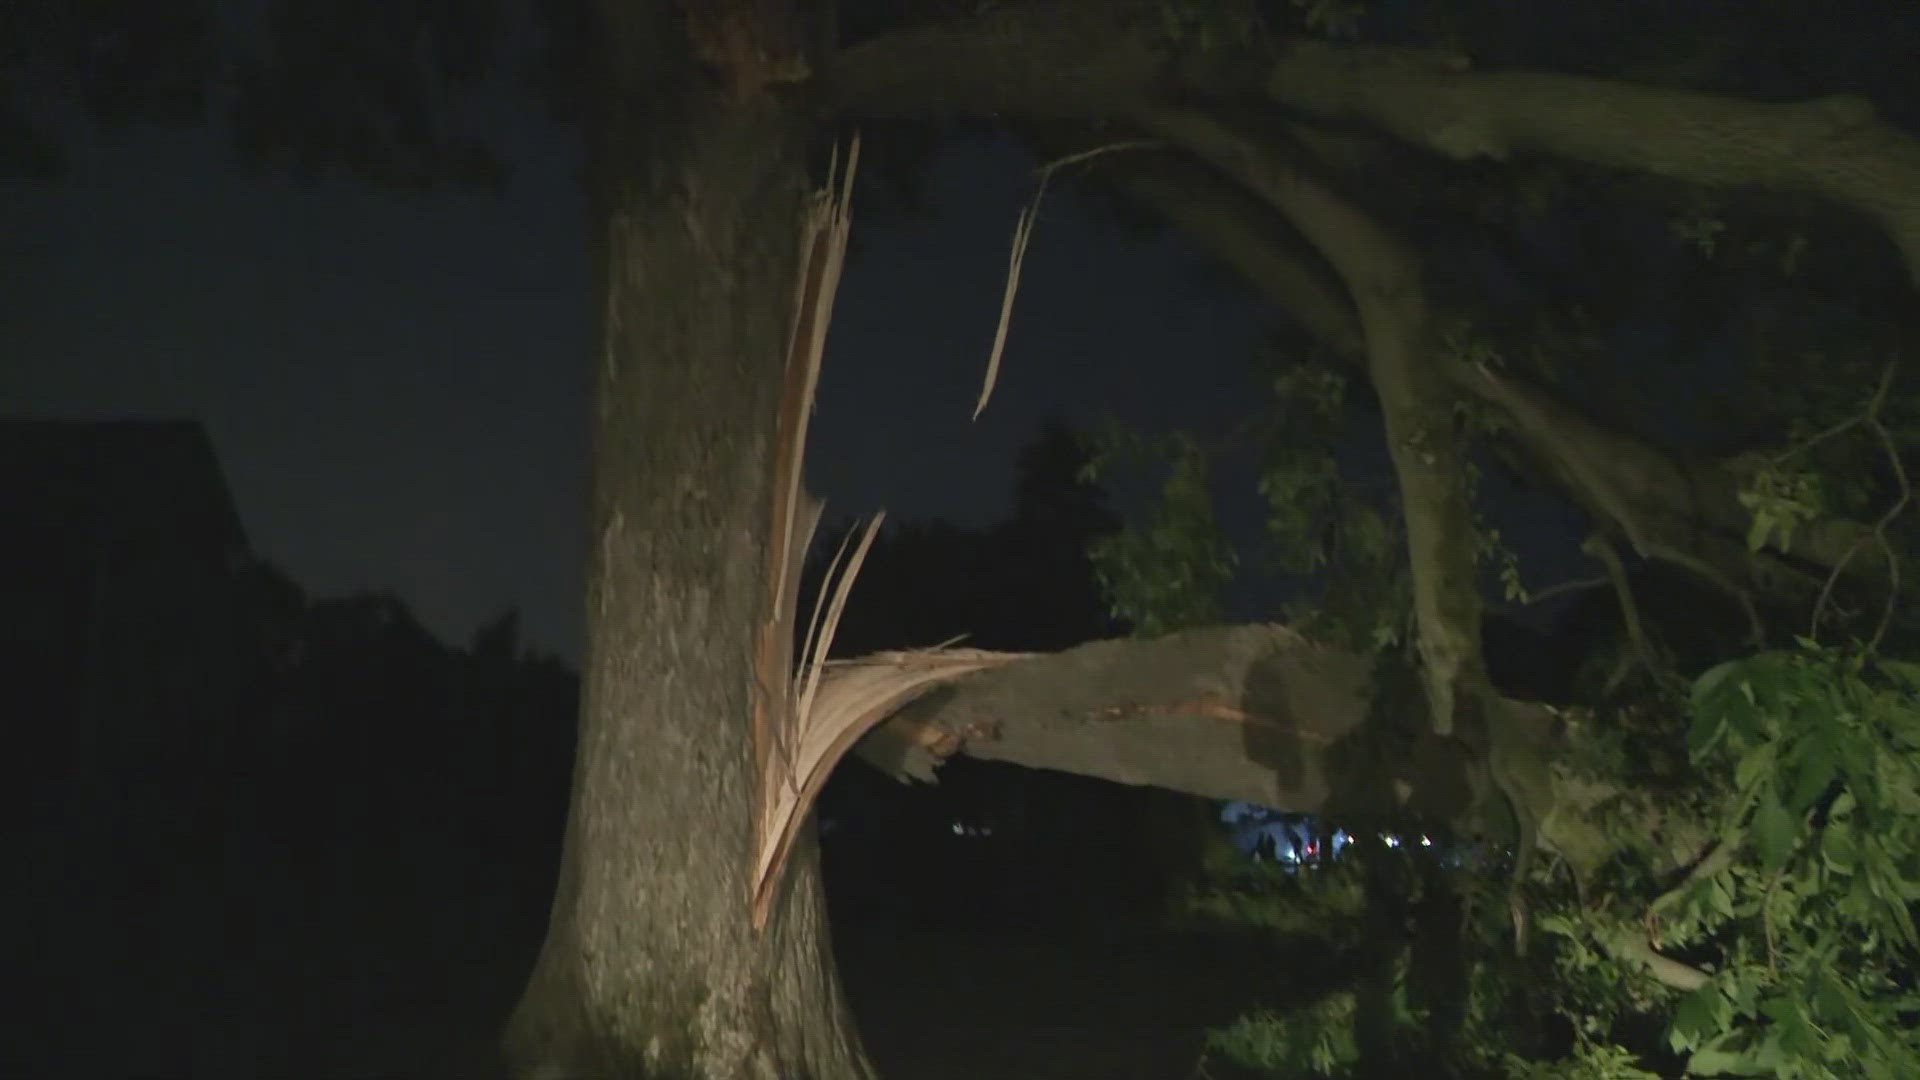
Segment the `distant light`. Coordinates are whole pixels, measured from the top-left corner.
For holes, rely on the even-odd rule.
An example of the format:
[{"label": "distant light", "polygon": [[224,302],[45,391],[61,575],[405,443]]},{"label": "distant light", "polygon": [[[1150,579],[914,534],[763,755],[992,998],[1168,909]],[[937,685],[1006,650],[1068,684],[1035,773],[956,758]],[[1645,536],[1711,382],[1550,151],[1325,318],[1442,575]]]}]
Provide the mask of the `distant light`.
[{"label": "distant light", "polygon": [[1422,847],[1432,847],[1432,842],[1430,838],[1423,835],[1420,839],[1420,843]]}]

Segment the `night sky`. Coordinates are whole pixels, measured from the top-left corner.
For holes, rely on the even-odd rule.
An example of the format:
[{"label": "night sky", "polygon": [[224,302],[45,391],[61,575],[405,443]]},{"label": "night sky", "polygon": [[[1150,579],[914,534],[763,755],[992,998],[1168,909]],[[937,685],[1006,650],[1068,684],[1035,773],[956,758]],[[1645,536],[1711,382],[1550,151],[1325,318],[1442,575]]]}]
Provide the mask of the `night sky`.
[{"label": "night sky", "polygon": [[[109,138],[73,125],[71,169],[57,182],[0,181],[0,413],[51,418],[195,418],[207,424],[253,548],[318,596],[391,587],[435,633],[456,644],[505,608],[518,606],[530,645],[576,657],[580,646],[588,365],[593,330],[577,143],[528,104],[496,104],[490,130],[513,170],[504,192],[400,196],[351,181],[306,184],[236,166],[219,129],[156,127]],[[985,524],[1010,508],[1015,453],[1051,415],[1088,425],[1107,415],[1153,431],[1180,424],[1206,431],[1245,417],[1263,308],[1176,237],[1129,235],[1059,186],[1050,189],[1028,256],[997,392],[980,422],[970,420],[1000,304],[1012,225],[1034,185],[1034,162],[1008,144],[950,142],[930,164],[923,207],[865,195],[854,209],[854,254],[838,300],[810,451],[810,486],[828,500],[828,519],[885,508],[891,516]]]}]

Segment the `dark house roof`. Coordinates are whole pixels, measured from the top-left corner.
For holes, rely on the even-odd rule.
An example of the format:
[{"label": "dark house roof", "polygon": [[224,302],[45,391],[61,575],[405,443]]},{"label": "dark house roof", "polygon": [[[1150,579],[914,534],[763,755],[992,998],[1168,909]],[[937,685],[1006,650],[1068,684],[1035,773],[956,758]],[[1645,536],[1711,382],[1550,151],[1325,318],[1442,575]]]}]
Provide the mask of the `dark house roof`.
[{"label": "dark house roof", "polygon": [[9,534],[23,527],[38,534],[58,534],[75,542],[109,522],[148,522],[147,530],[189,535],[201,549],[223,553],[246,549],[247,541],[211,443],[202,425],[194,421],[73,421],[0,417],[0,503]]},{"label": "dark house roof", "polygon": [[109,715],[133,729],[155,710],[189,711],[217,668],[238,572],[251,564],[246,538],[205,430],[196,422],[81,422],[0,417],[0,658],[12,707],[48,736],[85,718],[85,728],[98,731]]}]

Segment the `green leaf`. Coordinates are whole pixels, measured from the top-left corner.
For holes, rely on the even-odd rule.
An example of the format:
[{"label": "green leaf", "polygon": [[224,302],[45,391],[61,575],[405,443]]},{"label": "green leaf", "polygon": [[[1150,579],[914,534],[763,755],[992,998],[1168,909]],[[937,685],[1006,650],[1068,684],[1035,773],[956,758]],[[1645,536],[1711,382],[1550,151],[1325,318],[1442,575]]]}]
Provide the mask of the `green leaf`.
[{"label": "green leaf", "polygon": [[1719,1034],[1721,1025],[1717,1016],[1724,1004],[1724,998],[1716,986],[1709,984],[1687,994],[1678,1001],[1669,1027],[1668,1040],[1671,1050],[1682,1052],[1700,1046],[1711,1036]]},{"label": "green leaf", "polygon": [[1730,660],[1714,666],[1696,678],[1691,689],[1691,701],[1696,710],[1700,709],[1721,686],[1730,675],[1742,666],[1743,660]]},{"label": "green leaf", "polygon": [[1690,758],[1698,762],[1724,737],[1727,727],[1723,717],[1697,711],[1689,729],[1688,744]]},{"label": "green leaf", "polygon": [[1857,861],[1857,847],[1850,823],[1845,820],[1835,820],[1830,816],[1829,821],[1822,833],[1820,850],[1823,862],[1830,871],[1844,875],[1853,874]]},{"label": "green leaf", "polygon": [[1795,812],[1804,812],[1825,793],[1837,773],[1837,759],[1831,747],[1823,738],[1809,741],[1800,760],[1790,805]]},{"label": "green leaf", "polygon": [[1880,657],[1875,659],[1875,664],[1883,671],[1906,685],[1911,690],[1920,691],[1920,663]]},{"label": "green leaf", "polygon": [[1777,752],[1773,743],[1760,743],[1745,753],[1736,765],[1735,774],[1735,786],[1742,792],[1751,791],[1761,779],[1771,775],[1776,761]]},{"label": "green leaf", "polygon": [[1780,869],[1794,850],[1798,839],[1798,817],[1779,803],[1770,789],[1762,798],[1753,818],[1754,837],[1764,871],[1770,874]]},{"label": "green leaf", "polygon": [[1728,888],[1727,875],[1723,874],[1712,878],[1707,887],[1707,897],[1713,910],[1721,917],[1731,919],[1735,914],[1732,894]]},{"label": "green leaf", "polygon": [[1689,1056],[1687,1070],[1690,1075],[1770,1076],[1775,1074],[1779,1056],[1777,1048],[1773,1043],[1773,1034],[1769,1031],[1756,1045],[1748,1031],[1734,1030],[1721,1035]]}]

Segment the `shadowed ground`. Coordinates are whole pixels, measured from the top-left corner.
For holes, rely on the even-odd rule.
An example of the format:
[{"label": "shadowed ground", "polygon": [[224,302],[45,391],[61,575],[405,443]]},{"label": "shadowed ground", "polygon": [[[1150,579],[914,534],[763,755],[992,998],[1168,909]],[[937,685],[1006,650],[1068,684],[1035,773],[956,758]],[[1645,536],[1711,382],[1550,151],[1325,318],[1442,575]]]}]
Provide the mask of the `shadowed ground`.
[{"label": "shadowed ground", "polygon": [[843,934],[842,973],[869,1051],[884,1080],[970,1080],[979,1076],[1041,1080],[1178,1080],[1193,1075],[1206,1027],[1224,1025],[1258,998],[1289,982],[1277,956],[1230,941],[1054,931],[901,930]]}]

